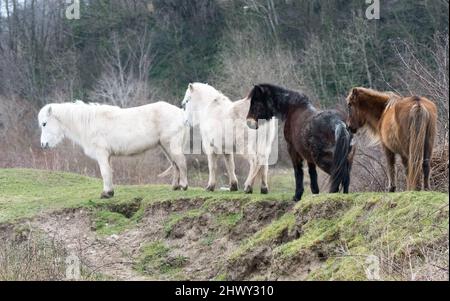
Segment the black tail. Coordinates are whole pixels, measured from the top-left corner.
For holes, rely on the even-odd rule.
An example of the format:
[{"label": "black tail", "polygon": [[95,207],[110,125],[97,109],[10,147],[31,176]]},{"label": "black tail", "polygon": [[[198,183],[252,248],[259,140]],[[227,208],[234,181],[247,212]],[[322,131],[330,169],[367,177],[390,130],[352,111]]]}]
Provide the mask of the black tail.
[{"label": "black tail", "polygon": [[352,142],[352,135],[348,130],[344,123],[339,123],[336,128],[336,142],[333,162],[333,166],[331,174],[331,186],[330,193],[339,193],[341,184],[342,184],[344,193],[349,193],[350,177],[351,167],[352,165],[349,158],[352,148],[351,144]]}]

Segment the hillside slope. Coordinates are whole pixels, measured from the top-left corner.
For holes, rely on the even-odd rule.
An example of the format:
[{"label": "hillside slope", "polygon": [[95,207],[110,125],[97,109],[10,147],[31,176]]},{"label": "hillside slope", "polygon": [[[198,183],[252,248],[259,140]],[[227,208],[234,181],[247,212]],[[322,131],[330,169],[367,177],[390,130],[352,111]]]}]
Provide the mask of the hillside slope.
[{"label": "hillside slope", "polygon": [[[395,280],[448,279],[448,195],[428,192],[419,193],[328,195],[308,196],[299,204],[291,203],[289,194],[274,194],[266,196],[224,192],[206,193],[201,189],[192,189],[187,192],[173,192],[167,186],[119,186],[116,191],[117,197],[111,201],[98,200],[100,181],[72,174],[25,170],[0,170],[0,280],[19,279],[65,279],[65,258],[71,254],[81,259],[83,279],[154,280],[362,280],[372,279]],[[54,257],[62,259],[55,263]],[[35,260],[20,260],[31,257]]]}]

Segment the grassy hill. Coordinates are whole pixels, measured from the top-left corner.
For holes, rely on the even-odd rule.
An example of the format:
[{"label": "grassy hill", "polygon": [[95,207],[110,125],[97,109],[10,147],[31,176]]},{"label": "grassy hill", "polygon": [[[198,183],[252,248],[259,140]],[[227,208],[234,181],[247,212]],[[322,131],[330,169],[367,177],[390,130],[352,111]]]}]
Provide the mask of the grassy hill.
[{"label": "grassy hill", "polygon": [[[41,272],[48,265],[48,250],[61,257],[74,252],[82,259],[84,279],[203,280],[366,280],[371,274],[376,279],[393,280],[448,279],[448,195],[430,192],[415,192],[388,194],[372,193],[308,196],[298,204],[292,204],[290,193],[277,193],[266,196],[227,192],[207,193],[200,189],[191,189],[187,192],[172,192],[168,186],[118,186],[114,200],[100,200],[101,181],[72,174],[31,170],[0,170],[0,238],[2,242],[0,260],[10,264],[0,264],[0,279],[36,279],[37,275],[45,279],[64,279],[64,265],[56,265],[50,274]],[[31,253],[36,259],[32,269],[11,263]],[[39,272],[27,274],[28,270]]]}]

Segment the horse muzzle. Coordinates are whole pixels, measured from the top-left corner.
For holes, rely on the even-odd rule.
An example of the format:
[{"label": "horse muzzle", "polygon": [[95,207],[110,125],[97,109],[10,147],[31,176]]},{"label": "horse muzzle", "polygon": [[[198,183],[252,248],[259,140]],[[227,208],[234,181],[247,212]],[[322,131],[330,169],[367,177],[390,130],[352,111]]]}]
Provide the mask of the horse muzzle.
[{"label": "horse muzzle", "polygon": [[48,142],[46,143],[41,143],[41,148],[45,150],[50,149],[50,146]]},{"label": "horse muzzle", "polygon": [[253,119],[249,118],[248,120],[247,118],[247,125],[250,129],[257,130],[258,128],[258,122]]},{"label": "horse muzzle", "polygon": [[348,127],[348,130],[353,134],[357,134],[358,130],[357,129],[352,127]]}]

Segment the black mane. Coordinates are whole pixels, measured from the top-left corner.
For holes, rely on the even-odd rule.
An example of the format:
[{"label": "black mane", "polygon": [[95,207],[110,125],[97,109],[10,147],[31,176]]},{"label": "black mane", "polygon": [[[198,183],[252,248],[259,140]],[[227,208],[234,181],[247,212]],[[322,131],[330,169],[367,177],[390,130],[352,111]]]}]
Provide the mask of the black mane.
[{"label": "black mane", "polygon": [[265,103],[269,111],[270,109],[272,115],[280,118],[284,120],[286,117],[289,110],[293,107],[306,107],[311,105],[310,99],[303,93],[290,90],[276,85],[270,84],[261,84],[254,87],[249,96],[249,98],[255,101],[259,101]]}]

